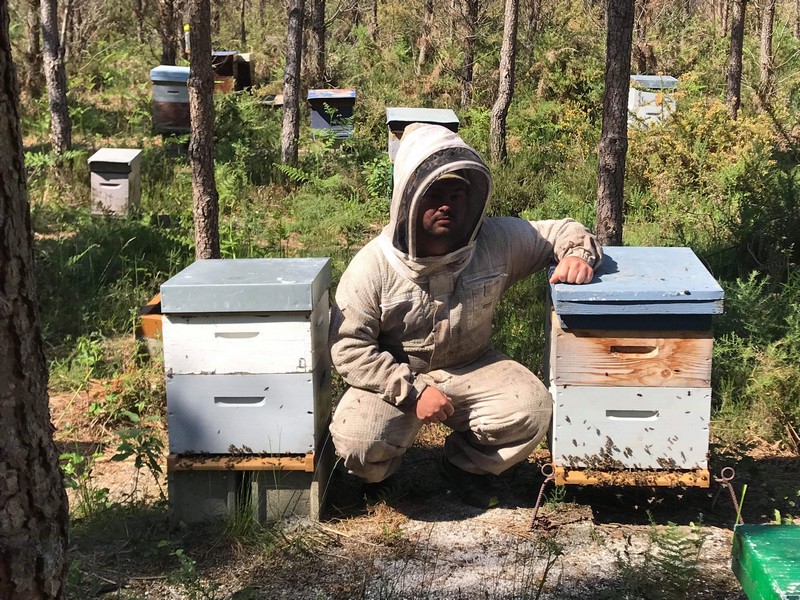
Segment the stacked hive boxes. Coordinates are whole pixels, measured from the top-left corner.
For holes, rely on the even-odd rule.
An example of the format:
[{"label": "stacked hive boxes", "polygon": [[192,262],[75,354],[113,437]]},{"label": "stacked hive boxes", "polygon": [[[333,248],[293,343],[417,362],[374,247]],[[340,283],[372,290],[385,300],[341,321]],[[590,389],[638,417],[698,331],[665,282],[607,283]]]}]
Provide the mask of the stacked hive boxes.
[{"label": "stacked hive boxes", "polygon": [[153,84],[152,113],[154,130],[158,133],[179,134],[189,133],[191,129],[188,91],[187,84],[190,72],[189,67],[166,65],[161,65],[150,70],[150,77]]},{"label": "stacked hive boxes", "polygon": [[161,286],[170,453],[170,501],[176,516],[185,522],[219,517],[235,509],[251,510],[258,519],[274,518],[289,513],[318,517],[328,477],[326,436],[330,413],[330,365],[327,349],[329,314],[328,287],[331,276],[329,259],[302,259],[199,260]]},{"label": "stacked hive boxes", "polygon": [[606,257],[588,285],[551,285],[552,309],[549,326],[549,381],[554,403],[551,450],[558,483],[608,483],[654,485],[709,485],[707,457],[711,401],[712,315],[722,312],[723,291],[689,248],[658,248],[606,247]]},{"label": "stacked hive boxes", "polygon": [[308,100],[311,111],[311,128],[314,139],[321,134],[329,133],[339,140],[350,138],[354,132],[354,127],[352,122],[356,97],[356,89],[313,89],[308,91]]}]

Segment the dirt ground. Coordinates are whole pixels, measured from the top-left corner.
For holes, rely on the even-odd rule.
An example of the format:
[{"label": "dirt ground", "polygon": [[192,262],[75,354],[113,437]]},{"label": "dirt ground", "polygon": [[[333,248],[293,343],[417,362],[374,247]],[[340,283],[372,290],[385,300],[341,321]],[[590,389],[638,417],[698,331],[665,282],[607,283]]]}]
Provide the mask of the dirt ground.
[{"label": "dirt ground", "polygon": [[[536,527],[531,528],[534,506],[543,478],[539,470],[548,453],[544,450],[499,478],[504,497],[500,506],[485,512],[462,505],[446,492],[434,469],[444,432],[428,426],[406,458],[395,484],[377,501],[365,500],[359,483],[337,469],[333,479],[326,518],[319,523],[297,517],[265,528],[246,524],[218,524],[207,528],[175,526],[167,519],[167,508],[152,477],[145,470],[137,471],[132,460],[110,461],[114,451],[110,429],[86,417],[90,394],[52,397],[51,410],[62,452],[98,453],[89,485],[108,489],[112,506],[73,523],[70,547],[70,593],[72,598],[225,599],[383,599],[652,598],[745,599],[729,566],[734,511],[729,493],[716,483],[709,489],[590,487],[546,488]],[[776,509],[785,517],[799,514],[793,503],[800,502],[800,457],[783,447],[756,443],[739,449],[714,449],[713,473],[732,465],[738,471],[734,484],[738,495],[744,482],[748,487],[742,515],[746,522],[760,523],[773,521]],[[670,567],[666,563],[676,549],[682,558]],[[79,497],[74,489],[69,494],[74,507]]]}]

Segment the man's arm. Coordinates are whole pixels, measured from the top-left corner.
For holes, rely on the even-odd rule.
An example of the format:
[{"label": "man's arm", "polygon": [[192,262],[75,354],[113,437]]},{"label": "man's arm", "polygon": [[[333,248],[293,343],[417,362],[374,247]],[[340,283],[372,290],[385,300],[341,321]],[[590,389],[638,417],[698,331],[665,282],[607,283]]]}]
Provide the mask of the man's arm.
[{"label": "man's arm", "polygon": [[398,362],[389,352],[380,350],[379,342],[381,315],[381,275],[378,266],[363,249],[351,262],[340,281],[331,313],[330,340],[331,357],[334,366],[347,384],[379,394],[383,400],[395,405],[413,404],[426,387],[425,382],[415,377],[408,364]]}]

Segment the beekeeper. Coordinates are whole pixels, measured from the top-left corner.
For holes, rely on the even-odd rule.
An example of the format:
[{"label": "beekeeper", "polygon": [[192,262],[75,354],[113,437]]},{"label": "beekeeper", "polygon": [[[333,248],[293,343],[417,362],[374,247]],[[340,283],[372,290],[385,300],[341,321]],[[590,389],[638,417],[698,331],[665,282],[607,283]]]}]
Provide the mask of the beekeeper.
[{"label": "beekeeper", "polygon": [[349,387],[336,406],[331,426],[333,444],[348,471],[368,482],[380,482],[393,474],[424,423],[442,423],[453,430],[446,439],[439,471],[464,503],[486,509],[499,502],[490,478],[527,458],[548,430],[553,403],[546,387],[529,370],[491,347],[492,315],[503,293],[520,280],[557,262],[550,282],[589,283],[602,257],[599,244],[584,226],[571,219],[531,222],[513,217],[485,218],[493,181],[484,160],[456,134],[441,126],[415,124],[406,129],[394,164],[394,183],[389,224],[352,259],[338,286],[331,318],[331,352],[333,364]]}]

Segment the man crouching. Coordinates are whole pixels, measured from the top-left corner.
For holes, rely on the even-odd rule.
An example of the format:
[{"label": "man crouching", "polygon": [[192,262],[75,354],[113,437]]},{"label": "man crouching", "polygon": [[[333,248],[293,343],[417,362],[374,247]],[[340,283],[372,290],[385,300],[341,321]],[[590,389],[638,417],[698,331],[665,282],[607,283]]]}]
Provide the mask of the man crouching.
[{"label": "man crouching", "polygon": [[339,401],[330,427],[334,445],[348,471],[369,482],[380,482],[396,471],[424,423],[444,423],[454,431],[446,438],[440,472],[465,504],[486,509],[499,503],[486,475],[497,475],[527,458],[548,430],[553,404],[546,387],[528,369],[490,347],[492,316],[503,293],[516,282],[558,261],[550,282],[589,283],[602,255],[597,241],[583,226],[571,219],[530,222],[513,217],[484,218],[492,187],[491,174],[479,155],[456,134],[441,126],[416,124],[407,128],[396,157],[390,223],[352,259],[338,286],[331,318],[331,352],[334,365],[349,387]]}]

